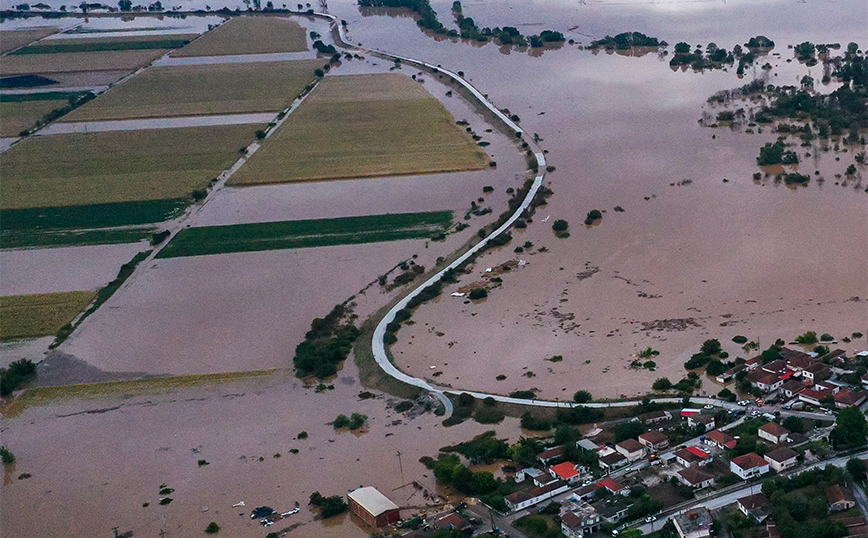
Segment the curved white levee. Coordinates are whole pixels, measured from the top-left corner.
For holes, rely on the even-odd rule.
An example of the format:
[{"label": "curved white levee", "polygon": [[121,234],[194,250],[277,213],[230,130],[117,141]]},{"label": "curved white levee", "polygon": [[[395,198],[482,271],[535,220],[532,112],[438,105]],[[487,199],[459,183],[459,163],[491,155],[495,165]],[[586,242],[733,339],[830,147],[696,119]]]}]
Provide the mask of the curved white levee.
[{"label": "curved white levee", "polygon": [[[547,408],[567,408],[581,406],[600,408],[611,407],[627,407],[636,405],[637,401],[599,402],[581,403],[524,399],[467,390],[453,390],[436,387],[422,379],[411,376],[401,371],[391,363],[386,352],[384,340],[387,325],[394,320],[397,312],[405,308],[409,302],[426,288],[440,280],[446,272],[457,267],[482,249],[491,240],[510,228],[528,207],[538,191],[545,176],[546,159],[542,151],[534,154],[539,172],[525,198],[515,212],[498,228],[446,267],[442,269],[412,291],[391,308],[375,328],[372,339],[372,351],[377,364],[390,376],[404,383],[426,390],[443,402],[447,417],[452,414],[453,406],[446,394],[456,395],[467,393],[479,399],[493,398],[496,402]],[[484,106],[495,115],[510,129],[519,135],[523,134],[523,130],[513,121],[502,112],[471,84],[456,73],[435,65],[423,61],[386,52],[354,46],[348,40],[345,29],[335,16],[325,13],[314,13],[314,15],[330,20],[336,27],[343,46],[379,54],[383,56],[422,66],[447,75],[466,89]],[[733,405],[722,400],[711,398],[691,398],[690,402],[728,407]],[[660,403],[680,403],[682,398],[672,397],[652,398],[652,401]]]}]

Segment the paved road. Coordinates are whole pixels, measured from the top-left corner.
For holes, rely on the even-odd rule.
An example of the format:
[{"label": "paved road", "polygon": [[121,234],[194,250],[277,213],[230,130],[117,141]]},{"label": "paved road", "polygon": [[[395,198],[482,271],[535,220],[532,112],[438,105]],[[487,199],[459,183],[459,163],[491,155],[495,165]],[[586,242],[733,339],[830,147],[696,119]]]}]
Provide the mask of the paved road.
[{"label": "paved road", "polygon": [[40,136],[64,134],[161,129],[252,124],[266,124],[275,120],[276,112],[263,113],[233,114],[154,118],[97,121],[85,122],[56,122],[36,132],[33,136]]}]

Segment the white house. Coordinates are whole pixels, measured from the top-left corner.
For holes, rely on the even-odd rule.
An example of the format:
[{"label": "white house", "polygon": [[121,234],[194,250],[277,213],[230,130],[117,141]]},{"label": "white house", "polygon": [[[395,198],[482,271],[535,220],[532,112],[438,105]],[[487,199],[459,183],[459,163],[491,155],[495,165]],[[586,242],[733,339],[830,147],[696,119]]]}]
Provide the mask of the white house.
[{"label": "white house", "polygon": [[600,516],[594,508],[586,504],[582,506],[576,507],[571,510],[561,514],[561,529],[564,535],[570,538],[581,538],[588,534],[599,531],[602,524]]},{"label": "white house", "polygon": [[789,439],[790,431],[774,422],[770,422],[758,428],[758,437],[774,444],[785,442]]},{"label": "white house", "polygon": [[698,507],[689,510],[685,513],[675,516],[672,520],[678,533],[681,538],[706,538],[710,537],[712,523],[713,519],[709,510],[704,507]]},{"label": "white house", "polygon": [[644,447],[635,439],[628,439],[615,445],[616,451],[626,457],[631,462],[642,458],[645,454]]},{"label": "white house", "polygon": [[687,468],[678,472],[678,480],[685,485],[697,489],[708,487],[714,484],[715,477],[698,468]]},{"label": "white house", "polygon": [[687,420],[688,426],[692,428],[697,426],[697,425],[701,424],[705,427],[705,431],[712,430],[715,428],[715,418],[711,415],[695,414],[687,416]]},{"label": "white house", "polygon": [[768,462],[757,454],[752,452],[732,459],[730,462],[730,470],[744,480],[745,480],[768,473],[770,467]]},{"label": "white house", "polygon": [[569,489],[569,485],[561,481],[557,481],[542,487],[536,487],[529,491],[522,491],[516,492],[505,497],[506,503],[510,510],[514,512],[537,504]]},{"label": "white house", "polygon": [[788,469],[795,466],[797,462],[798,453],[787,447],[780,447],[765,454],[764,459],[770,464],[771,468],[778,472]]}]

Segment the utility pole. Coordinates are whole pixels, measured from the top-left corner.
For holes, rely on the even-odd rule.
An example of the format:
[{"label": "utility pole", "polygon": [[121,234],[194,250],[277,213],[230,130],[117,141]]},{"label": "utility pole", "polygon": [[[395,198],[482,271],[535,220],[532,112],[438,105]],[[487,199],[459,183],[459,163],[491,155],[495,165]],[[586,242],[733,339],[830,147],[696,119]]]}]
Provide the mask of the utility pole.
[{"label": "utility pole", "polygon": [[402,487],[405,484],[404,479],[402,464],[401,455],[403,454],[399,451],[397,451],[397,457],[399,462],[399,466],[401,478],[401,483]]}]

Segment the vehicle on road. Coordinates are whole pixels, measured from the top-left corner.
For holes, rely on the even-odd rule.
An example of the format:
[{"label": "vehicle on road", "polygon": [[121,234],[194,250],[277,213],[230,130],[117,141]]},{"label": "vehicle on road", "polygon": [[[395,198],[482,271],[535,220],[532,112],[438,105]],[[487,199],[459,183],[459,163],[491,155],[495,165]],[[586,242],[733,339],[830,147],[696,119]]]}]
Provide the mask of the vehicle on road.
[{"label": "vehicle on road", "polygon": [[653,522],[657,520],[657,517],[652,515],[645,518],[645,522],[648,523],[649,523]]},{"label": "vehicle on road", "polygon": [[704,406],[704,409],[709,410],[714,408],[714,406],[710,404],[708,404]]}]

